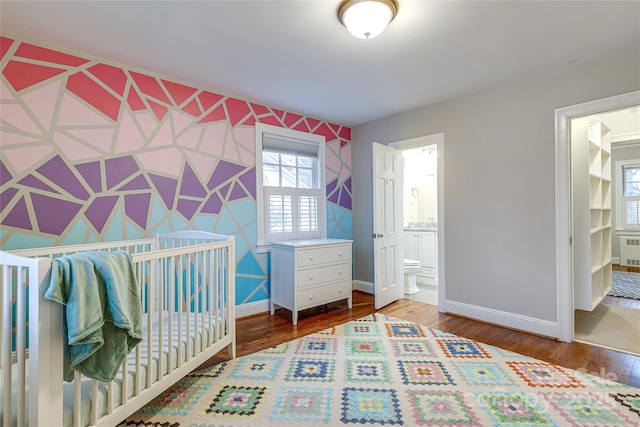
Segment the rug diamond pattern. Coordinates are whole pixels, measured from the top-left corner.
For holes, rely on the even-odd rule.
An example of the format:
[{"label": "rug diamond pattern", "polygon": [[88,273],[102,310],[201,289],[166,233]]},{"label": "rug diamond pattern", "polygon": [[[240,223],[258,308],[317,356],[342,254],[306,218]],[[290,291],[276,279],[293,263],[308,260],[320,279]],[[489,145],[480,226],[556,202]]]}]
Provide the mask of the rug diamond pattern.
[{"label": "rug diamond pattern", "polygon": [[574,426],[640,426],[640,390],[600,377],[554,365],[464,338],[380,314],[375,314],[253,354],[192,373],[129,418],[121,425],[223,426],[227,427],[272,426],[395,425],[476,427],[481,426]]}]

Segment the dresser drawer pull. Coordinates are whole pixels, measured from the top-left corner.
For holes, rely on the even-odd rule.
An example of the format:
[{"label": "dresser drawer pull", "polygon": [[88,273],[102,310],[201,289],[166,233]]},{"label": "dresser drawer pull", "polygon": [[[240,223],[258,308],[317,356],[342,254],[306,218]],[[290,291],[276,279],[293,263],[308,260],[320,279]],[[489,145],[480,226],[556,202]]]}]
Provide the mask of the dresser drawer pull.
[{"label": "dresser drawer pull", "polygon": [[311,255],[310,257],[309,255],[309,260],[312,261],[314,257]]},{"label": "dresser drawer pull", "polygon": [[342,257],[342,252],[339,252],[338,255],[340,257]]},{"label": "dresser drawer pull", "polygon": [[313,280],[313,276],[311,274],[309,277],[310,282],[311,281]]},{"label": "dresser drawer pull", "polygon": [[339,293],[342,293],[342,289],[340,287],[338,290]]},{"label": "dresser drawer pull", "polygon": [[311,294],[309,297],[309,300],[313,300],[313,296]]}]

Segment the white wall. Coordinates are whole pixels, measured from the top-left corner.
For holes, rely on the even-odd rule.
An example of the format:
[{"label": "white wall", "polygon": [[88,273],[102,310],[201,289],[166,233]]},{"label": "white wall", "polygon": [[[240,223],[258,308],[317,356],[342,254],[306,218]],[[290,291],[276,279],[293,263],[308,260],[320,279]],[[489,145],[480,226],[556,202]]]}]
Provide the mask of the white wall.
[{"label": "white wall", "polygon": [[555,248],[554,109],[640,89],[640,46],[637,42],[593,60],[568,64],[562,68],[530,79],[437,103],[357,126],[353,130],[353,164],[354,226],[355,279],[373,283],[371,142],[384,143],[444,132],[445,175],[444,180],[445,266],[446,300],[551,323],[556,321]]}]

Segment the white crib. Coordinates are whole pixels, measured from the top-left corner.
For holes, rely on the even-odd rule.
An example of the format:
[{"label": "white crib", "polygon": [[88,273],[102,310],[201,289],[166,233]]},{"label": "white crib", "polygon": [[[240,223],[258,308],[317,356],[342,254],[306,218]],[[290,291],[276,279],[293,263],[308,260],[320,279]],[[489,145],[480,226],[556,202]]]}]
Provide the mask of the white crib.
[{"label": "white crib", "polygon": [[[233,237],[193,231],[160,235],[148,239],[0,252],[0,380],[0,417],[3,426],[81,426],[94,425],[115,426],[221,350],[227,347],[230,357],[235,359],[235,243]],[[141,297],[144,320],[143,339],[123,363],[115,379],[107,383],[87,378],[76,372],[73,382],[67,384],[63,380],[63,306],[43,297],[49,283],[52,258],[87,250],[125,250],[131,254]]]}]

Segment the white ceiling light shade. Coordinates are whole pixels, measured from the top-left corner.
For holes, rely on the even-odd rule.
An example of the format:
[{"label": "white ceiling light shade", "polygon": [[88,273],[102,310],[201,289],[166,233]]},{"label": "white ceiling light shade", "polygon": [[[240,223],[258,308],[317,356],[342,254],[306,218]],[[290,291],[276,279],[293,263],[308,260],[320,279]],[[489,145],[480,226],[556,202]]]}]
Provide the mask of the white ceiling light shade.
[{"label": "white ceiling light shade", "polygon": [[377,36],[383,32],[396,15],[398,10],[398,4],[396,0],[343,0],[340,5],[338,11],[338,17],[341,22],[353,36],[362,39],[370,39]]}]

